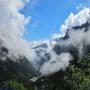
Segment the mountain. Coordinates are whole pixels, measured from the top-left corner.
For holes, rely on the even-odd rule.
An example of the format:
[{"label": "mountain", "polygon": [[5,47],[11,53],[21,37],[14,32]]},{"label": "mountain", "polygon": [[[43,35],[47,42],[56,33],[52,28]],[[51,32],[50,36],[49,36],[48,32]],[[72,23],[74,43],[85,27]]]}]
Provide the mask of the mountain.
[{"label": "mountain", "polygon": [[[33,83],[38,87],[38,90],[89,90],[90,88],[90,82],[89,84],[90,78],[90,64],[89,66],[90,62],[90,46],[89,42],[87,45],[83,40],[82,46],[83,44],[83,50],[82,50],[84,53],[82,57],[78,56],[80,55],[79,52],[80,54],[78,47],[73,45],[74,44],[69,44],[68,46],[64,45],[62,45],[59,43],[63,41],[61,40],[66,41],[70,38],[71,38],[69,32],[70,34],[70,30],[67,30],[67,32],[65,36],[66,37],[61,38],[58,40],[56,40],[56,43],[53,49],[56,53],[58,55],[59,55],[64,52],[68,52],[72,55],[73,59],[74,60],[70,61],[70,63],[68,67],[64,70],[60,70],[51,74],[43,76],[38,77]],[[90,31],[89,26],[90,28],[90,23],[89,23],[85,22],[87,23],[81,25],[81,26],[72,27],[72,29],[76,30],[75,31],[79,30],[83,30],[84,33],[86,33]],[[49,52],[48,55],[50,55]],[[47,59],[50,60],[50,59],[51,58]],[[53,67],[54,66],[50,67],[53,68]],[[39,45],[39,47],[38,50],[40,47]],[[45,48],[44,46],[43,48]]]},{"label": "mountain", "polygon": [[90,90],[90,53],[86,55],[81,59],[80,60],[78,63],[79,63],[79,67],[73,64],[70,64],[66,70],[64,71],[66,72],[60,71],[58,72],[48,76],[38,78],[34,83],[38,88],[38,90]]},{"label": "mountain", "polygon": [[[55,41],[56,42],[54,46],[51,51],[47,53],[47,55],[44,59],[44,60],[41,57],[41,61],[43,61],[43,64],[39,64],[42,66],[39,68],[43,68],[41,67],[47,64],[52,65],[48,67],[45,67],[43,70],[47,69],[47,71],[51,68],[52,71],[53,69],[53,64],[51,64],[50,59],[52,62],[51,57],[52,57],[51,54],[52,51],[55,52],[54,57],[56,53],[57,56],[59,56],[63,53],[65,53],[69,52],[73,59],[70,61],[69,62],[69,66],[64,69],[65,70],[60,69],[57,71],[56,71],[53,73],[48,72],[50,74],[46,75],[42,75],[38,77],[37,76],[34,82],[33,82],[39,89],[40,90],[90,90],[90,86],[88,85],[90,85],[89,80],[90,82],[90,69],[89,71],[90,67],[90,53],[89,55],[90,51],[90,36],[89,38],[90,32],[90,24],[89,20],[88,22],[89,18],[86,22],[78,26],[79,25],[75,26],[71,27],[72,28],[67,29],[66,34],[64,37],[59,38],[53,41]],[[34,48],[34,50],[35,48],[38,54],[39,54],[43,52],[45,53],[48,51],[44,51],[48,48],[48,45],[44,43],[44,45],[42,44]],[[59,60],[58,59],[57,57],[55,61],[55,57],[54,59],[54,63],[55,63]],[[50,57],[48,58],[46,57],[48,56]],[[46,61],[45,58],[47,59]],[[64,65],[65,66],[66,62]],[[57,64],[56,65],[57,67]]]},{"label": "mountain", "polygon": [[[88,18],[90,15],[88,14],[90,11],[89,9],[85,9],[85,10],[78,14],[74,16],[73,14],[66,20],[64,25],[63,26],[62,31],[64,28],[65,35],[64,37],[58,38],[54,40],[49,41],[36,45],[35,43],[35,47],[31,46],[30,48],[30,45],[26,40],[22,39],[22,35],[21,33],[19,37],[18,35],[18,31],[16,35],[12,35],[15,33],[13,31],[13,34],[8,32],[8,35],[5,28],[5,31],[1,30],[0,37],[0,81],[0,85],[1,85],[6,81],[12,79],[12,80],[15,79],[20,82],[24,83],[25,86],[28,86],[32,84],[33,83],[39,90],[90,90],[90,82],[90,74],[89,69],[90,65],[90,54],[89,56],[90,50],[90,22]],[[85,86],[83,85],[86,83],[89,83]],[[87,11],[86,15],[84,15],[86,11]],[[83,89],[78,89],[81,88],[82,88],[83,86]],[[7,30],[11,30],[13,29],[9,29]],[[12,25],[11,23],[10,27]],[[83,81],[84,83],[84,84],[82,83]]]},{"label": "mountain", "polygon": [[19,59],[13,60],[13,58],[8,57],[8,49],[4,48],[6,47],[1,47],[0,50],[0,86],[4,81],[8,80],[15,79],[21,82],[23,82],[27,87],[30,83],[30,80],[29,79],[35,76],[37,76],[37,73],[35,69],[32,65],[30,61],[29,61],[24,57],[20,57]]}]

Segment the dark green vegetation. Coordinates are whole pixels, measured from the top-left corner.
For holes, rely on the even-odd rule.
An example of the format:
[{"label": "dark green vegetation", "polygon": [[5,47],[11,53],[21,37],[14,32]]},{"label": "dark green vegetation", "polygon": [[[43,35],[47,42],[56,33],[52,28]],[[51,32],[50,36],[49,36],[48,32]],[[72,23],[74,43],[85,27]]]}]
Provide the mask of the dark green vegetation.
[{"label": "dark green vegetation", "polygon": [[0,60],[0,88],[6,87],[15,88],[18,90],[37,90],[36,88],[38,88],[38,90],[86,90],[90,90],[90,54],[85,55],[82,59],[78,60],[79,61],[75,63],[71,63],[65,71],[60,71],[52,75],[44,77],[39,78],[35,83],[31,82],[29,79],[35,76],[37,76],[36,72],[29,61],[25,58],[20,58],[19,60],[15,61],[14,61],[7,57],[5,61]]},{"label": "dark green vegetation", "polygon": [[[18,88],[18,90],[28,90],[24,88],[31,88],[31,86],[32,83],[29,79],[37,75],[35,70],[31,63],[24,57],[19,57],[21,58],[17,60],[16,58],[16,60],[13,58],[7,57],[8,51],[6,48],[2,47],[0,47],[0,88],[3,87],[7,87],[5,86],[9,87],[7,86],[11,87],[10,86],[14,87],[14,86]],[[4,57],[4,61],[3,59]],[[29,89],[31,90],[33,89]]]},{"label": "dark green vegetation", "polygon": [[[39,90],[43,90],[41,88],[45,88],[44,90],[90,90],[90,54],[86,55],[86,56],[79,60],[78,61],[76,64],[70,64],[66,71],[65,72],[61,71],[53,75],[47,76],[49,77],[44,77],[38,80],[37,83],[38,83],[37,85],[39,88]],[[39,81],[43,79],[45,81],[41,81],[41,82]]]},{"label": "dark green vegetation", "polygon": [[73,65],[69,65],[69,66],[66,73],[65,72],[64,80],[65,90],[90,90],[90,54],[87,55],[78,62],[78,66]]},{"label": "dark green vegetation", "polygon": [[34,84],[30,84],[30,86],[26,87],[25,86],[23,83],[19,82],[16,80],[8,80],[3,83],[1,88],[5,90],[10,90],[8,89],[13,90],[35,90],[35,88]]}]

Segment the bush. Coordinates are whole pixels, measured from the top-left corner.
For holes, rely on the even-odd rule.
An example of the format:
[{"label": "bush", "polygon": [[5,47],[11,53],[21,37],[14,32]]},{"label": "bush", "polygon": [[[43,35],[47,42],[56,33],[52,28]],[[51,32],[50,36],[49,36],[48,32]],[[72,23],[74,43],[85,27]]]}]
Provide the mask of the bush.
[{"label": "bush", "polygon": [[27,90],[22,83],[20,83],[15,80],[7,80],[9,81],[5,81],[3,87],[6,88],[15,88],[17,90]]},{"label": "bush", "polygon": [[65,90],[90,90],[90,54],[87,55],[80,60],[79,61],[79,67],[71,64],[70,66],[69,64],[69,66],[66,73],[64,77],[64,80]]}]

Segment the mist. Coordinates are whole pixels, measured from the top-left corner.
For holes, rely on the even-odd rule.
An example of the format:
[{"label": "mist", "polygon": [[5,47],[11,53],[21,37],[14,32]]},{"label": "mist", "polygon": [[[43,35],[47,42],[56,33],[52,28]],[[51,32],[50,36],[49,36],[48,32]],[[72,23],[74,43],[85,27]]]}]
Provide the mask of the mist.
[{"label": "mist", "polygon": [[[63,25],[61,25],[60,29],[60,33],[56,33],[53,35],[51,36],[53,37],[52,39],[48,39],[44,41],[41,40],[37,41],[30,42],[25,39],[24,36],[26,30],[25,26],[29,23],[32,17],[27,17],[21,13],[20,12],[19,10],[22,9],[29,0],[23,0],[25,1],[20,0],[16,1],[17,0],[0,0],[0,13],[1,11],[0,18],[0,51],[1,53],[1,48],[3,47],[7,49],[8,49],[8,53],[6,56],[13,59],[15,61],[18,59],[16,58],[24,57],[28,59],[36,69],[39,72],[44,76],[44,75],[48,75],[52,74],[61,70],[65,71],[69,64],[73,61],[77,61],[89,52],[90,52],[88,48],[90,48],[90,9],[88,8],[86,8],[82,10],[78,13],[77,14],[71,13],[65,21]],[[1,58],[1,60],[5,60],[5,56],[4,58]]]},{"label": "mist", "polygon": [[[61,26],[61,29],[64,29],[60,31],[65,31],[61,33],[61,35],[56,34],[58,38],[55,38],[56,43],[50,52],[49,51],[50,58],[48,61],[43,64],[40,70],[40,71],[42,74],[43,75],[47,75],[52,74],[61,70],[65,71],[68,66],[70,63],[71,62],[78,62],[78,60],[88,53],[90,52],[90,50],[87,48],[90,48],[90,9],[86,8],[85,9],[80,11],[78,14],[74,15],[71,13],[69,17],[66,19],[65,24]],[[59,36],[61,37],[58,37]]]},{"label": "mist", "polygon": [[34,51],[30,45],[30,41],[29,43],[24,37],[24,34],[26,30],[25,27],[28,23],[28,21],[29,23],[31,19],[30,15],[29,17],[24,17],[26,16],[21,13],[20,14],[20,10],[24,7],[26,3],[28,3],[29,0],[23,0],[25,1],[19,0],[0,0],[0,13],[1,11],[0,18],[0,47],[2,47],[2,46],[8,49],[8,52],[7,57],[14,59],[12,60],[17,60],[17,58],[24,57],[25,57],[29,60],[31,61],[33,60],[35,56],[35,52]]}]

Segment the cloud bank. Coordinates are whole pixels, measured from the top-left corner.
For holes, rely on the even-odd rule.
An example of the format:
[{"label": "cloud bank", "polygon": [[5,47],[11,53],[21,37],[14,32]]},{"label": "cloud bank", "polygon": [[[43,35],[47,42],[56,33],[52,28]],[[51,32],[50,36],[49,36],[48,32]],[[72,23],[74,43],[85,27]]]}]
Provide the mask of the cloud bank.
[{"label": "cloud bank", "polygon": [[85,23],[86,23],[88,19],[90,16],[90,9],[88,8],[84,8],[84,9],[79,12],[80,13],[75,14],[71,12],[71,13],[65,21],[63,25],[61,25],[60,29],[60,33],[59,34],[57,33],[51,36],[54,37],[54,39],[62,37],[64,37],[67,31],[67,29],[71,29],[71,28],[76,26],[80,26]]},{"label": "cloud bank", "polygon": [[56,43],[52,49],[49,53],[50,55],[50,59],[42,65],[40,72],[43,74],[41,75],[47,75],[52,74],[60,70],[65,70],[67,66],[68,66],[70,61],[74,60],[76,63],[78,59],[82,57],[87,53],[90,52],[90,10],[89,8],[85,8],[85,9],[80,11],[79,13],[74,15],[72,12],[69,17],[66,19],[64,24],[62,25],[60,31],[62,36],[63,36],[62,38],[59,34],[60,37],[58,39],[58,35],[57,33],[56,39],[59,41],[56,41]]},{"label": "cloud bank", "polygon": [[26,26],[31,17],[26,17],[18,11],[23,8],[26,2],[27,4],[28,0],[0,0],[0,44],[1,42],[0,46],[3,46],[7,48],[9,52],[8,57],[19,58],[20,56],[24,56],[29,60],[31,60],[35,57],[32,55],[35,55],[35,53],[31,48],[29,44],[23,37],[25,29],[25,24]]},{"label": "cloud bank", "polygon": [[72,56],[68,53],[63,53],[59,55],[58,56],[55,52],[51,52],[51,57],[49,61],[44,64],[41,68],[40,72],[42,72],[42,75],[48,75],[56,72],[60,70],[65,70],[65,68],[67,68],[69,64],[69,61],[72,60]]}]

